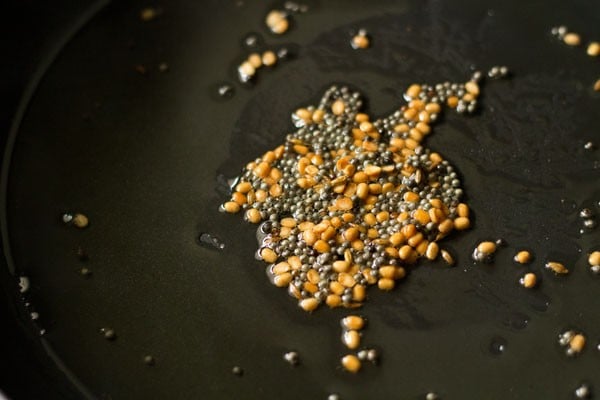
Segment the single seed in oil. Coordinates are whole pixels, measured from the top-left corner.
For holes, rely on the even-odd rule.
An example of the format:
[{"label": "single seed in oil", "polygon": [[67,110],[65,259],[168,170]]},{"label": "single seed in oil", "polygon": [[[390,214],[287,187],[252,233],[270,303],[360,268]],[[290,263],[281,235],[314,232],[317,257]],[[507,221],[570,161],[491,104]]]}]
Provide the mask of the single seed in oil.
[{"label": "single seed in oil", "polygon": [[297,366],[300,362],[300,358],[298,353],[294,351],[290,351],[285,353],[283,357],[286,362],[293,366]]},{"label": "single seed in oil", "polygon": [[151,355],[146,355],[143,357],[143,361],[146,365],[151,366],[155,365],[155,358]]}]

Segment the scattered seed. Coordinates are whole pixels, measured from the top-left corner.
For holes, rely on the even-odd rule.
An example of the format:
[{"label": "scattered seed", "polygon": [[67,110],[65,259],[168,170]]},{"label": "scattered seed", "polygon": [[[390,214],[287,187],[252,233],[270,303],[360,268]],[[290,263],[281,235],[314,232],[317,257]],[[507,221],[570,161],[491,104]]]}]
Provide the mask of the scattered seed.
[{"label": "scattered seed", "polygon": [[531,262],[532,258],[532,256],[530,252],[525,250],[520,250],[514,257],[514,261],[521,264],[527,264]]},{"label": "scattered seed", "polygon": [[594,251],[589,254],[588,258],[588,262],[591,268],[592,272],[596,273],[600,273],[600,251]]},{"label": "scattered seed", "polygon": [[357,35],[353,36],[351,43],[352,48],[357,49],[365,49],[369,47],[370,45],[370,41],[368,36],[365,30],[361,29]]},{"label": "scattered seed", "polygon": [[447,264],[451,266],[454,265],[454,259],[451,254],[447,250],[443,249],[442,248],[441,253],[442,257]]},{"label": "scattered seed", "polygon": [[496,251],[497,248],[496,243],[489,241],[484,241],[479,244],[473,251],[472,258],[476,261],[482,262],[486,261],[490,261],[492,256]]},{"label": "scattered seed", "polygon": [[294,351],[289,351],[291,352],[286,352],[283,357],[286,362],[293,366],[297,366],[299,364],[300,360],[298,353]]},{"label": "scattered seed", "polygon": [[88,226],[89,222],[88,217],[83,214],[79,213],[78,213],[73,216],[72,222],[75,227],[82,229]]},{"label": "scattered seed", "polygon": [[159,64],[158,68],[159,72],[164,73],[169,71],[169,65],[165,62],[163,62]]},{"label": "scattered seed", "polygon": [[586,51],[589,56],[595,57],[600,55],[600,43],[595,41],[594,42],[590,42],[587,48],[587,51]]},{"label": "scattered seed", "polygon": [[565,35],[564,35],[563,39],[564,43],[570,46],[579,46],[581,42],[581,39],[579,34],[570,32]]},{"label": "scattered seed", "polygon": [[535,274],[533,273],[526,273],[521,279],[520,277],[519,283],[526,288],[531,288],[535,287],[537,282],[537,278]]},{"label": "scattered seed", "polygon": [[566,274],[570,271],[561,263],[552,261],[550,261],[545,264],[545,268],[546,268],[552,271],[556,274]]},{"label": "scattered seed", "polygon": [[266,66],[270,67],[276,64],[277,60],[277,58],[276,54],[272,51],[268,50],[263,53],[262,58],[262,63]]},{"label": "scattered seed", "polygon": [[344,330],[361,330],[364,326],[365,325],[365,321],[362,317],[355,315],[350,315],[345,317],[341,320],[341,324]]},{"label": "scattered seed", "polygon": [[430,392],[426,394],[425,399],[428,400],[439,400],[439,396],[435,393],[434,392]]},{"label": "scattered seed", "polygon": [[285,33],[289,27],[289,23],[287,14],[279,10],[272,10],[266,15],[265,22],[268,28],[274,33],[279,35]]},{"label": "scattered seed", "polygon": [[360,344],[361,338],[359,333],[355,330],[348,330],[342,333],[342,341],[346,347],[352,350],[358,348]]},{"label": "scattered seed", "polygon": [[84,268],[81,268],[80,272],[82,276],[87,278],[91,276],[92,275],[92,271],[88,268],[86,267],[82,267]]},{"label": "scattered seed", "polygon": [[337,394],[333,393],[328,395],[327,400],[340,400],[340,396]]},{"label": "scattered seed", "polygon": [[593,89],[596,91],[600,91],[600,79],[598,79],[594,84]]},{"label": "scattered seed", "polygon": [[356,373],[360,370],[361,366],[361,362],[356,355],[346,355],[341,359],[341,363],[345,370],[352,373]]},{"label": "scattered seed", "polygon": [[559,335],[559,339],[558,341],[561,346],[566,347],[566,354],[570,356],[576,355],[582,352],[585,346],[586,339],[583,333],[576,332],[572,330],[567,331]]},{"label": "scattered seed", "polygon": [[254,66],[248,61],[247,60],[243,62],[242,63],[238,68],[238,76],[240,81],[243,82],[247,82],[253,78],[255,74],[256,70]]}]

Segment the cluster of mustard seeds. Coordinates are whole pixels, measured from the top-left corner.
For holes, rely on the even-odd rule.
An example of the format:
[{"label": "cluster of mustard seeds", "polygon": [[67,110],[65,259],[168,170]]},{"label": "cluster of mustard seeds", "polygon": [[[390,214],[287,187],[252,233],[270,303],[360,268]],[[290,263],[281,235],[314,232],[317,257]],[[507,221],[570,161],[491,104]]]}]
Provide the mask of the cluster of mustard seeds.
[{"label": "cluster of mustard seeds", "polygon": [[561,346],[566,348],[565,353],[570,356],[576,355],[582,352],[585,346],[586,340],[585,334],[571,330],[559,334],[558,341]]},{"label": "cluster of mustard seeds", "polygon": [[397,281],[406,275],[405,267],[424,257],[433,261],[440,254],[450,264],[454,263],[451,254],[439,248],[438,241],[454,231],[470,228],[469,208],[461,199],[463,192],[457,173],[441,155],[421,145],[445,105],[461,113],[469,113],[475,110],[480,87],[475,79],[463,84],[444,82],[433,86],[412,84],[405,93],[407,104],[386,118],[372,121],[367,114],[360,112],[362,105],[360,94],[345,87],[334,86],[327,90],[318,105],[299,109],[292,114],[292,121],[298,130],[286,136],[285,143],[247,164],[233,186],[230,200],[222,205],[221,210],[230,213],[242,212],[248,222],[259,224],[259,247],[257,257],[268,263],[267,274],[274,285],[287,289],[305,311],[313,311],[323,303],[331,307],[358,307],[366,300],[366,286],[376,285],[382,290],[392,290]]}]

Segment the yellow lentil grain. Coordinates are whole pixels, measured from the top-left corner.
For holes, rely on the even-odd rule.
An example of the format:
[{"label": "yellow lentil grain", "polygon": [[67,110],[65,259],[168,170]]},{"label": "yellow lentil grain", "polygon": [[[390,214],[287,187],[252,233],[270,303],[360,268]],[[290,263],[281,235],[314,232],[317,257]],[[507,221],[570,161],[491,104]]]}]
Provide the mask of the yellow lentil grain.
[{"label": "yellow lentil grain", "polygon": [[425,225],[430,222],[430,218],[428,212],[422,209],[418,209],[414,211],[413,216],[417,221],[423,225]]},{"label": "yellow lentil grain", "polygon": [[439,251],[439,247],[437,243],[435,242],[430,242],[427,247],[425,254],[426,258],[430,260],[434,260],[437,258]]},{"label": "yellow lentil grain", "polygon": [[346,272],[349,270],[350,266],[351,265],[347,262],[343,260],[337,260],[333,262],[332,266],[333,270],[339,273]]},{"label": "yellow lentil grain", "polygon": [[322,254],[328,252],[329,252],[330,248],[329,244],[326,241],[322,240],[317,240],[313,246],[313,247],[317,252]]},{"label": "yellow lentil grain", "polygon": [[356,283],[356,282],[352,275],[348,273],[343,272],[338,274],[338,282],[341,283],[344,287],[349,288],[353,287]]},{"label": "yellow lentil grain", "polygon": [[439,113],[441,110],[441,108],[439,104],[435,103],[428,103],[424,109],[430,113]]},{"label": "yellow lentil grain", "polygon": [[336,207],[340,210],[349,210],[353,208],[353,204],[352,200],[348,197],[344,196],[345,197],[338,198],[336,202]]},{"label": "yellow lentil grain", "polygon": [[378,288],[381,290],[385,291],[389,291],[393,289],[395,285],[395,283],[393,279],[386,278],[382,278],[378,280]]},{"label": "yellow lentil grain", "polygon": [[237,185],[236,186],[235,190],[238,192],[245,194],[246,194],[252,189],[252,185],[248,182],[242,182]]},{"label": "yellow lentil grain", "polygon": [[280,287],[285,287],[289,285],[292,279],[292,277],[291,273],[287,272],[279,275],[277,275],[273,278],[273,282],[275,286]]},{"label": "yellow lentil grain", "polygon": [[589,265],[592,266],[596,266],[600,265],[600,251],[593,251],[593,252],[589,254],[588,261]]},{"label": "yellow lentil grain", "polygon": [[342,333],[342,341],[347,348],[353,350],[359,347],[361,339],[360,341],[360,334],[355,330],[348,330]]},{"label": "yellow lentil grain", "polygon": [[280,224],[285,227],[294,228],[296,225],[296,221],[295,219],[291,217],[289,217],[281,219]]},{"label": "yellow lentil grain", "polygon": [[245,216],[247,221],[253,223],[258,223],[262,220],[260,212],[257,209],[251,208],[246,211]]},{"label": "yellow lentil grain", "polygon": [[421,132],[422,134],[426,135],[430,133],[431,129],[429,125],[423,122],[420,122],[416,124],[415,128]]},{"label": "yellow lentil grain", "polygon": [[345,108],[345,103],[340,99],[336,99],[338,100],[334,101],[331,107],[331,109],[334,115],[340,115],[344,112]]},{"label": "yellow lentil grain", "polygon": [[465,84],[465,90],[472,95],[476,97],[477,96],[479,95],[480,91],[479,87],[477,83],[473,81],[470,81]]},{"label": "yellow lentil grain", "polygon": [[287,259],[287,260],[293,270],[298,270],[301,268],[302,264],[302,263],[299,257],[297,256],[292,256]]},{"label": "yellow lentil grain", "polygon": [[247,61],[256,69],[260,68],[262,65],[262,59],[260,55],[256,53],[253,53],[249,55]]},{"label": "yellow lentil grain", "polygon": [[421,91],[421,86],[417,84],[410,85],[406,92],[406,96],[412,99],[416,98],[419,94]]},{"label": "yellow lentil grain", "polygon": [[271,268],[271,272],[277,275],[279,275],[287,272],[291,270],[291,267],[289,263],[285,261],[283,261],[277,264],[276,264]]},{"label": "yellow lentil grain", "polygon": [[230,201],[223,204],[223,208],[226,212],[231,213],[236,213],[240,211],[240,205],[237,203],[233,201]]},{"label": "yellow lentil grain", "polygon": [[455,96],[451,96],[447,98],[447,105],[451,108],[456,108],[458,104],[459,99]]},{"label": "yellow lentil grain", "polygon": [[334,281],[330,283],[330,289],[333,294],[340,295],[344,293],[345,288],[341,283],[337,281]]},{"label": "yellow lentil grain", "polygon": [[468,218],[464,217],[459,217],[454,220],[454,228],[458,230],[464,230],[469,228],[470,226],[470,221]]},{"label": "yellow lentil grain", "polygon": [[545,265],[546,268],[551,270],[556,274],[566,274],[570,271],[561,263],[552,261],[548,261]]},{"label": "yellow lentil grain", "polygon": [[441,251],[441,255],[445,262],[449,265],[454,265],[454,259],[450,253],[447,250],[443,249]]},{"label": "yellow lentil grain", "polygon": [[360,370],[361,366],[361,362],[358,358],[357,356],[351,354],[345,356],[341,359],[341,363],[344,369],[349,372],[353,373],[357,373]]},{"label": "yellow lentil grain", "polygon": [[261,257],[265,262],[269,263],[273,263],[277,260],[278,256],[277,255],[272,249],[266,247],[261,249],[260,254]]},{"label": "yellow lentil grain", "polygon": [[305,121],[310,121],[312,118],[312,114],[308,109],[304,108],[299,108],[301,109],[296,110],[295,114],[300,118]]},{"label": "yellow lentil grain", "polygon": [[522,250],[517,253],[514,257],[514,261],[519,263],[522,264],[526,264],[530,262],[532,258],[531,253],[525,250]]},{"label": "yellow lentil grain", "polygon": [[317,270],[310,268],[307,272],[307,278],[309,282],[313,284],[317,284],[318,283],[320,279],[319,274]]},{"label": "yellow lentil grain", "polygon": [[270,51],[265,51],[262,55],[262,63],[266,66],[270,67],[276,64],[277,60],[277,56],[274,52],[269,50]]},{"label": "yellow lentil grain", "polygon": [[595,42],[590,42],[587,48],[587,51],[586,51],[588,55],[594,57],[600,55],[600,43],[593,41]]},{"label": "yellow lentil grain", "polygon": [[450,220],[451,219],[446,219],[438,225],[438,231],[443,234],[447,234],[448,233],[454,229],[454,221]]},{"label": "yellow lentil grain", "polygon": [[403,267],[400,266],[395,269],[395,274],[394,279],[396,279],[396,280],[404,278],[406,275],[406,271],[404,267]]},{"label": "yellow lentil grain", "polygon": [[403,233],[401,232],[396,232],[390,236],[390,243],[395,246],[399,246],[401,244],[405,242],[405,237]]},{"label": "yellow lentil grain", "polygon": [[[318,109],[313,112],[312,118],[313,122],[317,123],[321,123],[323,120],[325,114],[324,110],[320,109]],[[315,162],[314,160],[313,163],[317,165],[321,165],[323,161],[321,157],[319,156],[318,157]],[[319,159],[319,157],[320,158],[320,162]]]},{"label": "yellow lentil grain", "polygon": [[265,178],[269,175],[271,167],[268,163],[263,161],[258,164],[254,169],[254,173],[257,177],[261,178]]},{"label": "yellow lentil grain", "polygon": [[579,34],[571,32],[568,32],[563,38],[564,43],[570,46],[579,46],[581,42],[581,38]]},{"label": "yellow lentil grain", "polygon": [[366,291],[365,286],[358,284],[356,284],[352,289],[352,298],[354,301],[363,302],[366,297]]},{"label": "yellow lentil grain", "polygon": [[531,288],[535,287],[537,282],[537,278],[535,274],[533,273],[526,273],[520,280],[521,285],[525,287],[526,288]]},{"label": "yellow lentil grain", "polygon": [[364,327],[365,323],[365,321],[362,317],[355,315],[348,315],[341,320],[341,324],[344,329],[349,330],[356,330],[356,331],[360,330]]},{"label": "yellow lentil grain", "polygon": [[313,294],[315,293],[319,290],[317,285],[313,283],[309,282],[305,282],[302,286],[305,291],[310,293]]},{"label": "yellow lentil grain", "polygon": [[277,197],[281,195],[282,193],[282,189],[280,185],[278,184],[273,184],[269,189],[269,194],[273,197]]},{"label": "yellow lentil grain", "polygon": [[573,336],[569,342],[569,349],[576,353],[580,353],[584,348],[585,347],[586,339],[584,335],[580,334],[577,334]]},{"label": "yellow lentil grain", "polygon": [[339,295],[333,294],[329,294],[326,298],[326,304],[331,308],[339,307],[342,303],[341,298]]},{"label": "yellow lentil grain", "polygon": [[243,61],[238,68],[239,73],[241,77],[251,77],[255,74],[256,70],[255,69],[249,61]]},{"label": "yellow lentil grain", "polygon": [[83,214],[79,213],[78,213],[73,216],[73,217],[72,221],[74,226],[81,229],[87,227],[89,224],[89,220],[87,216]]},{"label": "yellow lentil grain", "polygon": [[496,250],[496,244],[493,242],[489,241],[485,241],[480,243],[477,247],[477,251],[485,255],[488,255],[493,254]]},{"label": "yellow lentil grain", "polygon": [[356,49],[364,49],[369,47],[369,38],[365,35],[355,35],[352,39],[352,47]]},{"label": "yellow lentil grain", "polygon": [[469,217],[469,209],[468,205],[464,203],[460,203],[457,207],[457,213],[459,217]]},{"label": "yellow lentil grain", "polygon": [[312,298],[306,298],[299,301],[299,306],[304,310],[309,312],[314,310],[318,307],[319,303],[317,299],[310,297]]},{"label": "yellow lentil grain", "polygon": [[395,275],[395,267],[393,266],[389,265],[387,266],[383,266],[379,268],[379,275],[383,278],[394,279]]},{"label": "yellow lentil grain", "polygon": [[424,237],[422,233],[420,232],[417,233],[409,238],[408,239],[407,241],[408,245],[414,248],[416,247],[423,241]]}]

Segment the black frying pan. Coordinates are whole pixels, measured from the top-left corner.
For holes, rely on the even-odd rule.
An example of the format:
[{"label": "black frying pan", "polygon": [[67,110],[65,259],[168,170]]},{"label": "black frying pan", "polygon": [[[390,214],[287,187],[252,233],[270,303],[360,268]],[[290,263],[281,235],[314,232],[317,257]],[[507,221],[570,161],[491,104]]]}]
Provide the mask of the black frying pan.
[{"label": "black frying pan", "polygon": [[[598,150],[584,150],[587,141],[599,144],[597,110],[600,98],[590,87],[600,75],[597,61],[554,40],[549,28],[562,22],[588,38],[600,38],[598,5],[592,3],[443,1],[307,2],[311,11],[295,17],[292,30],[281,38],[269,35],[261,21],[274,4],[174,1],[161,4],[162,14],[151,22],[140,22],[139,13],[147,2],[58,4],[50,8],[38,2],[13,4],[14,17],[7,24],[4,73],[3,126],[6,149],[2,183],[3,297],[2,390],[14,398],[324,398],[336,392],[344,399],[422,398],[431,390],[446,399],[568,399],[582,382],[600,389],[598,277],[589,272],[586,253],[600,245],[597,230],[581,232],[580,208],[599,213]],[[466,81],[473,68],[486,69],[499,63],[511,67],[512,80],[486,83],[479,115],[469,118],[447,114],[427,142],[459,168],[475,218],[475,228],[445,241],[459,263],[452,269],[439,262],[422,264],[390,295],[372,289],[361,313],[370,320],[363,342],[380,350],[382,362],[350,377],[337,366],[343,352],[338,322],[346,311],[320,309],[311,316],[299,310],[293,300],[267,282],[262,264],[254,259],[254,228],[216,210],[226,196],[225,180],[235,176],[246,162],[279,143],[292,126],[288,114],[297,107],[316,101],[331,82],[348,84],[366,94],[370,114],[385,115],[402,104],[401,93],[411,82]],[[290,58],[271,71],[261,71],[254,85],[237,85],[234,66],[249,52],[242,39],[251,32],[261,35],[259,46],[290,49]],[[531,268],[543,279],[539,288],[528,292],[516,284],[525,269],[511,262],[516,248],[530,248],[537,258]],[[508,242],[491,265],[475,265],[468,256],[478,240],[498,238]],[[582,330],[589,340],[583,355],[569,359],[557,343],[557,335],[568,328]],[[371,33],[373,47],[359,53],[348,46],[350,32],[364,26]],[[62,223],[59,216],[66,211],[81,211],[90,217],[90,226],[82,231]],[[572,268],[569,277],[556,277],[542,269],[547,259],[558,259]],[[201,233],[211,233],[225,244],[223,251],[197,242]],[[215,89],[223,81],[234,83],[234,97],[219,99]],[[292,369],[281,357],[289,349],[300,353],[301,365]],[[20,275],[29,278],[30,290],[22,294],[17,290]],[[116,340],[106,340],[100,329],[115,329]],[[233,365],[244,368],[242,377],[231,373]],[[143,362],[148,354],[156,360],[152,367]],[[87,279],[79,272],[85,267],[93,272]],[[162,62],[169,63],[169,72],[158,71]],[[80,247],[88,255],[85,260],[76,253]]]}]

